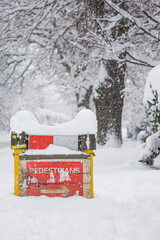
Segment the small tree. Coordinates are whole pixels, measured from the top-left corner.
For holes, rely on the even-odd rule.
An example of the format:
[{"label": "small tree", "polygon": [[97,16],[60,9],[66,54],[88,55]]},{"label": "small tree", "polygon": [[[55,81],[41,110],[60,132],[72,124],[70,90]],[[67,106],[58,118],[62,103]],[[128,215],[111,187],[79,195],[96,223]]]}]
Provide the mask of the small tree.
[{"label": "small tree", "polygon": [[158,65],[151,70],[148,76],[145,88],[144,97],[144,101],[147,117],[147,134],[152,136],[147,137],[146,141],[146,145],[139,157],[139,161],[147,164],[152,165],[154,164],[154,160],[160,153],[160,65]]},{"label": "small tree", "polygon": [[149,129],[146,129],[150,132],[148,133],[154,133],[158,131],[160,126],[160,104],[158,96],[158,91],[153,89],[152,86],[153,85],[150,85],[151,91],[153,95],[153,97],[152,101],[147,101],[146,110],[147,116],[149,127]]},{"label": "small tree", "polygon": [[153,69],[149,72],[145,87],[144,96],[144,104],[146,112],[147,123],[146,132],[150,135],[160,130],[160,65],[155,66],[157,67],[151,68]]}]

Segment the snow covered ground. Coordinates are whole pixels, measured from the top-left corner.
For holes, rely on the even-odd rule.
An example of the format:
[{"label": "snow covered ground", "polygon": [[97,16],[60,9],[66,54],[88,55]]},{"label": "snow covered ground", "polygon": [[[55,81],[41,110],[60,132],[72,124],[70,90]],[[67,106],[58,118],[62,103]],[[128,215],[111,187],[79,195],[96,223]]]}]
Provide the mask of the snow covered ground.
[{"label": "snow covered ground", "polygon": [[51,198],[43,196],[39,197],[17,197],[13,195],[14,174],[13,171],[13,159],[12,152],[9,145],[9,134],[1,134],[0,141],[0,240],[40,240],[44,239],[51,240],[55,239],[76,240],[131,240],[160,240],[160,171],[149,168],[137,162],[137,159],[142,146],[136,142],[126,140],[120,149],[109,148],[96,150],[96,157],[94,160],[94,175],[95,199],[86,199],[81,197],[61,198]]}]

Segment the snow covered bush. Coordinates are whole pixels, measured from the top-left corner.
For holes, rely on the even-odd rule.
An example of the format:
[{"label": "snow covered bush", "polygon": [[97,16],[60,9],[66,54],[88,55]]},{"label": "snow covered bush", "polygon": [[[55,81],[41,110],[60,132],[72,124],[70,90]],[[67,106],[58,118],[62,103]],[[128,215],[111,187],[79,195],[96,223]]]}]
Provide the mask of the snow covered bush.
[{"label": "snow covered bush", "polygon": [[151,70],[148,76],[145,88],[144,97],[144,103],[146,111],[147,119],[147,131],[149,135],[156,132],[160,129],[160,65],[158,65]]},{"label": "snow covered bush", "polygon": [[153,89],[151,84],[150,87],[152,91],[153,96],[152,101],[147,101],[146,107],[146,111],[148,120],[148,123],[150,127],[150,132],[157,132],[159,128],[160,124],[160,104],[158,96],[158,91]]},{"label": "snow covered bush", "polygon": [[160,65],[158,65],[151,70],[148,76],[145,88],[144,97],[144,102],[146,110],[148,123],[147,127],[147,131],[150,136],[147,138],[145,147],[142,153],[140,154],[139,159],[140,162],[144,162],[150,165],[153,165],[154,161],[154,160],[160,153]]},{"label": "snow covered bush", "polygon": [[150,164],[148,165],[153,165],[154,161],[154,160],[160,153],[160,131],[159,131],[154,134],[153,134],[147,138],[145,147],[141,153],[140,153],[139,157],[139,161],[145,163]]}]

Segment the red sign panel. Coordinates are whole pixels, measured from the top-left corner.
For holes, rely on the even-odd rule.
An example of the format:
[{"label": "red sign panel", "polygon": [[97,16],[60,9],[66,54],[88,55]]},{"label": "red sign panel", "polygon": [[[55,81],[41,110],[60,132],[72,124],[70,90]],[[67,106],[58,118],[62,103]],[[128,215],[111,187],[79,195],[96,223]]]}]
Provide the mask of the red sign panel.
[{"label": "red sign panel", "polygon": [[27,195],[35,195],[33,196],[46,195],[52,197],[67,197],[75,195],[83,196],[83,162],[79,162],[61,161],[57,162],[53,161],[46,162],[40,161],[42,162],[35,161],[33,162],[27,161],[26,165],[27,173],[27,183],[26,181],[27,189]]},{"label": "red sign panel", "polygon": [[30,135],[29,138],[29,149],[45,149],[51,144],[53,144],[53,136],[42,136],[34,135]]}]

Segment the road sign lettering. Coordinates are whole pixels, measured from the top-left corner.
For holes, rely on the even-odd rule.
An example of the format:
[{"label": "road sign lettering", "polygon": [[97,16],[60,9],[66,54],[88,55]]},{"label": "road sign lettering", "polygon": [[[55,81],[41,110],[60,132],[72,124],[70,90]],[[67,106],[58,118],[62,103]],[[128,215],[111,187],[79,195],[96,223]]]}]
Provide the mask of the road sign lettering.
[{"label": "road sign lettering", "polygon": [[58,173],[58,174],[62,171],[72,173],[80,173],[80,168],[76,167],[62,168],[57,168],[53,167],[47,168],[48,167],[43,168],[39,167],[41,168],[36,167],[34,168],[29,168],[29,173],[32,174],[32,173],[37,174],[48,174],[52,172],[55,174]]}]

